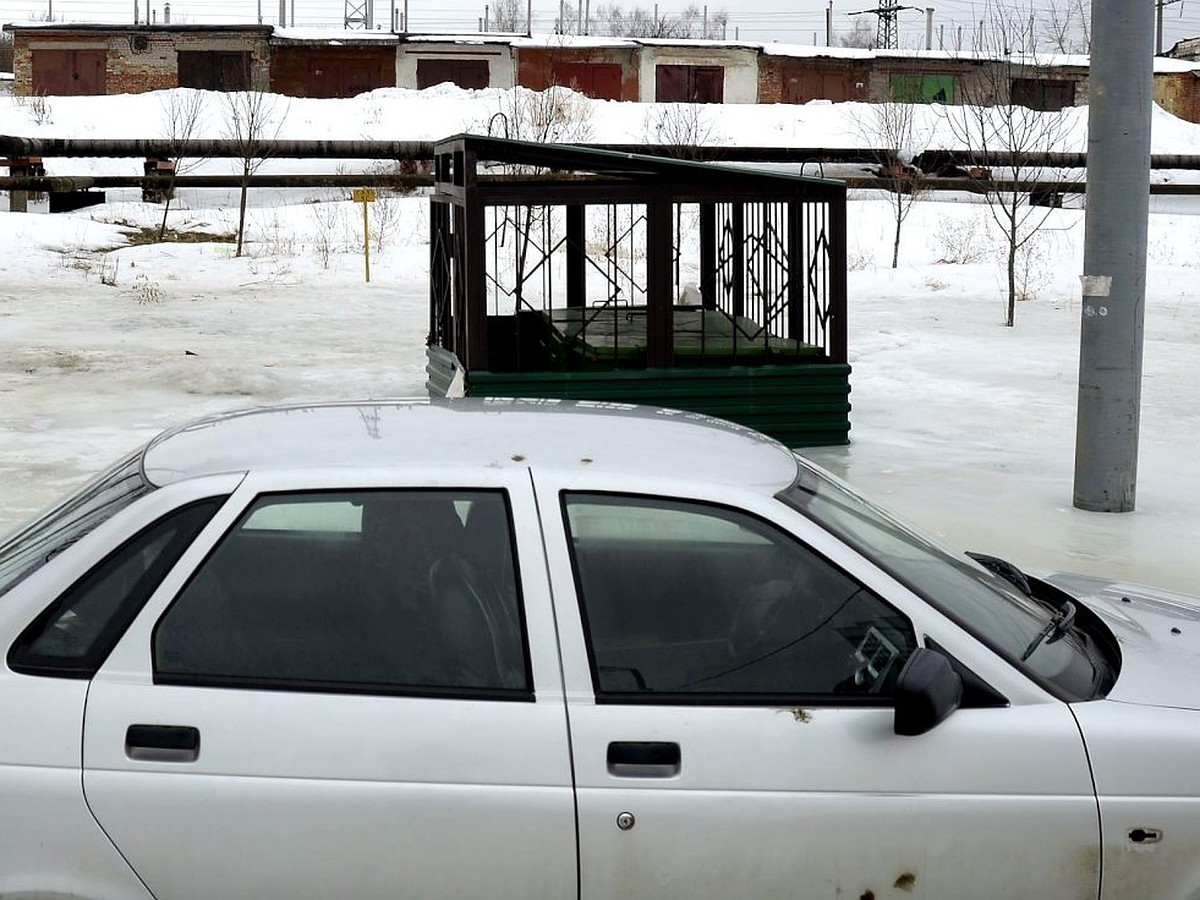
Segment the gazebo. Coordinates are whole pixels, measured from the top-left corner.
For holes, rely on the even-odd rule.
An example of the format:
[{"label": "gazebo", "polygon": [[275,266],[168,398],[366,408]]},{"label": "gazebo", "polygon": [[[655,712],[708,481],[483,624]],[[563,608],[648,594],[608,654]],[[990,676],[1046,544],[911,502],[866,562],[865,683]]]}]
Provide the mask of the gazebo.
[{"label": "gazebo", "polygon": [[658,405],[711,414],[757,428],[793,447],[846,443],[849,429],[846,299],[845,186],[839,182],[714,163],[460,134],[436,144],[430,232],[431,257],[427,387],[431,395],[568,398]]}]

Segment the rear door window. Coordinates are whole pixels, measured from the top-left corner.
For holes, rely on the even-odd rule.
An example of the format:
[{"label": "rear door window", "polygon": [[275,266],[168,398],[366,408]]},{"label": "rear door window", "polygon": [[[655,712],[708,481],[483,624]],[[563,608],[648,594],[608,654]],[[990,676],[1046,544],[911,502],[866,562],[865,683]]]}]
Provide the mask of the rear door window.
[{"label": "rear door window", "polygon": [[528,698],[531,688],[509,508],[503,491],[371,490],[262,495],[218,544],[156,626],[153,651],[156,682],[249,688]]}]

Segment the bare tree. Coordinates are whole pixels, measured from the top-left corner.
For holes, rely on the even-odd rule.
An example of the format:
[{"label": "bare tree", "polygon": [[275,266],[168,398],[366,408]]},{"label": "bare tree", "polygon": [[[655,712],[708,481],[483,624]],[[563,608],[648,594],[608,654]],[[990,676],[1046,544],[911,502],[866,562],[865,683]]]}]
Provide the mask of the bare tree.
[{"label": "bare tree", "polygon": [[277,96],[261,91],[249,91],[227,93],[223,97],[227,118],[225,136],[234,146],[236,154],[242,165],[237,242],[235,256],[242,255],[247,197],[250,178],[269,157],[272,143],[278,135],[287,114],[287,108],[280,110]]},{"label": "bare tree", "polygon": [[643,142],[647,144],[657,144],[668,148],[667,153],[675,158],[702,159],[707,155],[705,148],[718,141],[718,131],[703,104],[685,103],[653,104],[643,116]]},{"label": "bare tree", "polygon": [[860,17],[855,19],[855,24],[851,31],[840,34],[837,39],[840,46],[849,48],[868,49],[873,47],[876,35],[870,24],[866,19]]},{"label": "bare tree", "polygon": [[592,19],[594,23],[593,32],[615,37],[667,38],[680,39],[723,39],[728,25],[728,13],[724,10],[709,12],[707,16],[696,4],[689,4],[681,13],[659,15],[656,8],[650,11],[643,7],[635,7],[625,10],[618,2],[597,7]]},{"label": "bare tree", "polygon": [[1053,50],[1060,53],[1090,53],[1091,31],[1090,4],[1082,0],[1047,0],[1042,29],[1044,35]]},{"label": "bare tree", "polygon": [[591,105],[586,97],[562,86],[553,85],[542,92],[518,87],[504,93],[498,111],[484,128],[487,133],[512,139],[540,143],[574,143],[588,140],[591,136]]},{"label": "bare tree", "polygon": [[[1030,55],[1016,55],[1011,48],[1031,45],[1032,39],[1024,12],[1009,12],[992,7],[982,29],[987,59],[973,78],[960,81],[960,105],[941,107],[951,134],[967,149],[981,178],[980,183],[992,218],[1003,234],[1007,281],[1006,326],[1013,326],[1018,292],[1017,264],[1022,249],[1039,233],[1054,210],[1052,205],[1034,205],[1031,201],[1030,184],[1063,183],[1066,174],[1047,165],[1044,154],[1067,149],[1067,122],[1061,111],[1043,112],[1011,103],[1011,87],[1015,78],[1025,76],[1038,61]],[[1052,189],[1045,192],[1053,196],[1061,193]],[[999,153],[1003,166],[995,164]]]},{"label": "bare tree", "polygon": [[728,23],[728,14],[724,9],[706,13],[694,4],[689,4],[679,15],[681,26],[685,33],[681,36],[690,39],[717,40],[724,39]]},{"label": "bare tree", "polygon": [[161,104],[163,119],[163,130],[169,144],[172,165],[164,193],[164,207],[158,238],[161,243],[165,238],[169,208],[174,197],[177,176],[196,168],[203,160],[185,158],[185,148],[197,135],[206,105],[205,95],[202,91],[187,89],[177,89],[168,92]]},{"label": "bare tree", "polygon": [[860,135],[866,144],[878,151],[877,176],[886,183],[887,198],[890,203],[894,228],[892,268],[898,267],[902,227],[917,200],[924,194],[928,187],[924,174],[910,164],[912,159],[928,148],[931,136],[929,128],[919,126],[917,119],[918,105],[911,103],[889,102],[868,105],[865,118],[857,123]]},{"label": "bare tree", "polygon": [[490,9],[490,27],[493,31],[515,33],[524,33],[528,30],[529,24],[527,12],[528,8],[525,0],[491,0]]}]

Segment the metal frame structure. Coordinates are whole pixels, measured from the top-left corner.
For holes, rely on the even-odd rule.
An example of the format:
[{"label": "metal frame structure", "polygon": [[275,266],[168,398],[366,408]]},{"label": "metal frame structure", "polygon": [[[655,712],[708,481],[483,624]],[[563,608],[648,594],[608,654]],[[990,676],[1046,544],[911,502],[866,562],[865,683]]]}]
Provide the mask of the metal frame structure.
[{"label": "metal frame structure", "polygon": [[[845,362],[845,186],[838,182],[560,145],[541,145],[503,139],[461,136],[439,143],[435,150],[435,186],[431,207],[431,296],[430,343],[454,352],[469,370],[523,364],[488,339],[489,320],[531,312],[581,310],[571,318],[577,338],[594,322],[645,315],[645,365],[654,368],[683,364],[674,314],[682,308],[718,313],[729,321],[730,355],[744,365],[752,356],[783,363],[803,350],[807,361]],[[715,346],[703,359],[723,355]]]},{"label": "metal frame structure", "polygon": [[[822,414],[838,419],[814,443],[842,443],[849,426],[846,320],[846,188],[839,182],[729,166],[578,147],[459,135],[436,144],[430,226],[429,391],[435,395],[453,392],[452,373],[461,373],[469,394],[552,396],[654,402],[724,415],[772,431],[762,420],[739,414],[744,401],[761,412],[766,396],[773,393],[771,417],[794,419],[805,400],[803,383],[820,383]],[[800,434],[789,425],[774,432],[795,446]]]}]

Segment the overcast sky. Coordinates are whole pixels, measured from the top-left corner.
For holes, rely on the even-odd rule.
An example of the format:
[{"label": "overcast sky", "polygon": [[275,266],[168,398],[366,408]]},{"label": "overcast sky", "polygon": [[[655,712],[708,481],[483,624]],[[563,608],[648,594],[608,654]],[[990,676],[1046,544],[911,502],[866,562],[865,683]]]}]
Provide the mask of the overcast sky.
[{"label": "overcast sky", "polygon": [[[778,41],[807,44],[824,43],[827,2],[823,0],[712,0],[707,4],[710,14],[722,9],[728,13],[729,25],[726,37],[757,41]],[[934,6],[935,48],[939,35],[950,50],[961,26],[967,47],[974,22],[980,18],[989,3],[1011,10],[1029,10],[1029,3],[1022,0],[928,0],[900,13],[900,46],[914,49],[924,44],[926,3]],[[0,21],[22,22],[52,14],[54,18],[76,21],[132,22],[134,2],[151,3],[160,22],[165,0],[0,0]],[[261,4],[264,24],[277,24],[279,0],[171,0],[171,21],[191,23],[256,22]],[[477,31],[486,0],[408,0],[411,30],[419,32]],[[1180,38],[1200,36],[1200,0],[1176,0],[1164,8],[1164,45],[1168,47]],[[352,7],[369,0],[286,0],[295,6],[295,25],[340,26],[349,3]],[[878,0],[833,0],[834,33],[851,31],[857,18],[865,19],[874,30],[874,15],[852,16],[850,12],[877,8]],[[533,0],[534,30],[552,32],[561,0]],[[374,0],[376,21],[386,26],[393,1],[401,11],[406,0]],[[692,0],[657,0],[661,15],[679,11]],[[653,8],[655,0],[621,0],[619,6]],[[1033,0],[1034,10],[1042,12],[1052,0]],[[589,0],[593,13],[606,0]],[[580,0],[562,0],[574,12]],[[704,0],[695,0],[695,4],[703,8]]]}]

